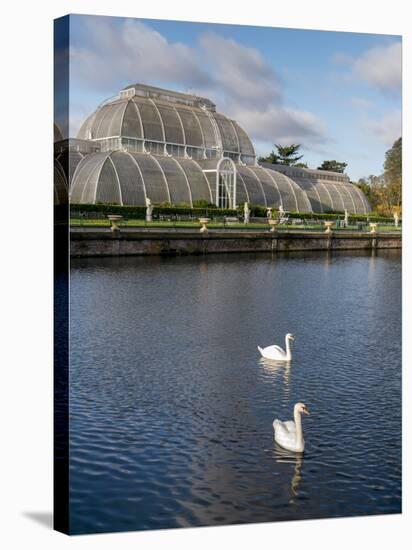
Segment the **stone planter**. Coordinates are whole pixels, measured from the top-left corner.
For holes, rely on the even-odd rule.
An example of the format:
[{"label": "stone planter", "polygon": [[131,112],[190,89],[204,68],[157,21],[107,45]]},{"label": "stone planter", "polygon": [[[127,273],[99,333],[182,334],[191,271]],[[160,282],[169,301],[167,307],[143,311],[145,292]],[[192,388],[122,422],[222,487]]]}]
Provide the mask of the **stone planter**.
[{"label": "stone planter", "polygon": [[199,218],[199,221],[201,225],[200,232],[203,233],[207,233],[208,231],[207,226],[208,222],[209,224],[210,218],[204,217],[203,218]]},{"label": "stone planter", "polygon": [[325,228],[325,233],[329,234],[332,233],[332,227],[334,222],[332,221],[326,221],[324,222]]},{"label": "stone planter", "polygon": [[277,226],[279,222],[279,220],[270,218],[269,220],[268,218],[268,222],[271,227],[270,232],[275,232]]},{"label": "stone planter", "polygon": [[376,223],[369,223],[369,225],[371,229],[370,228],[370,233],[375,234],[377,229],[378,224]]},{"label": "stone planter", "polygon": [[124,219],[122,215],[108,215],[108,218],[111,223],[111,230],[112,232],[116,231],[120,231],[120,229],[117,224]]}]

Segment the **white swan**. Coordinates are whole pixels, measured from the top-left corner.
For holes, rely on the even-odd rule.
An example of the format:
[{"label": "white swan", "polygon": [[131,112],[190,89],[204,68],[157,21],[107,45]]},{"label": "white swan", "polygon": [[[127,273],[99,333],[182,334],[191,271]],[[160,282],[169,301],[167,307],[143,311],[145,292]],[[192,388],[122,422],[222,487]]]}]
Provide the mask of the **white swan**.
[{"label": "white swan", "polygon": [[294,340],[294,336],[288,332],[285,337],[285,342],[286,352],[280,346],[274,345],[263,348],[263,349],[258,346],[257,348],[263,357],[267,359],[278,361],[291,361],[292,357],[291,351],[290,342]]},{"label": "white swan", "polygon": [[309,411],[305,404],[299,402],[294,405],[294,421],[289,421],[283,422],[277,419],[275,419],[273,423],[274,433],[274,439],[279,445],[285,449],[296,452],[303,452],[305,444],[303,437],[303,432],[301,418],[302,413],[309,415]]}]

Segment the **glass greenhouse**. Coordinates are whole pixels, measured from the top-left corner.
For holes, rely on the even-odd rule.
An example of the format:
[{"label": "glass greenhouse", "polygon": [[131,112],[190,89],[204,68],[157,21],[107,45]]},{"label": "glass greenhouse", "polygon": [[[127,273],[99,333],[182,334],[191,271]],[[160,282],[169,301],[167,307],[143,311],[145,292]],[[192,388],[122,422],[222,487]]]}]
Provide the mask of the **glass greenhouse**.
[{"label": "glass greenhouse", "polygon": [[125,205],[145,205],[147,197],[155,203],[192,206],[197,200],[204,200],[222,208],[233,208],[247,201],[251,204],[276,207],[282,206],[286,211],[309,212],[347,211],[351,213],[366,213],[370,211],[368,201],[359,189],[350,183],[345,174],[270,164],[258,164],[253,144],[247,134],[236,122],[217,112],[214,104],[206,98],[138,84],[121,89],[119,96],[102,104],[85,121],[79,131],[77,138],[55,143],[55,161],[58,165],[59,178],[63,170],[70,185],[70,203],[75,204],[92,204],[101,203]]}]

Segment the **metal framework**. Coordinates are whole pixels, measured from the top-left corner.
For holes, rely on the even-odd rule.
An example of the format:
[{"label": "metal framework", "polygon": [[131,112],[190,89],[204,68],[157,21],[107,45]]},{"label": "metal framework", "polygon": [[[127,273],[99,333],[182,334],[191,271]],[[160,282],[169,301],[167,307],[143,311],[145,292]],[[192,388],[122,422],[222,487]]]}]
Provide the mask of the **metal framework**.
[{"label": "metal framework", "polygon": [[[234,160],[252,164],[256,162],[255,151],[249,138],[236,122],[217,112],[213,103],[207,99],[142,85],[135,85],[121,91],[119,97],[100,106],[83,124],[78,134],[79,139],[100,141],[103,150],[115,149],[107,140],[118,138],[125,148],[132,147],[134,151],[149,149],[146,143],[158,143],[162,145],[162,151],[168,153],[168,146],[177,146],[181,148],[181,153],[175,156],[190,158],[195,149],[197,159],[230,157]],[[131,145],[133,139],[140,144]]]},{"label": "metal framework", "polygon": [[[245,202],[300,212],[323,212],[347,210],[351,213],[367,213],[371,209],[365,196],[344,174],[279,165],[257,163],[254,148],[248,135],[235,121],[217,112],[214,103],[206,98],[139,84],[134,84],[123,89],[118,96],[104,102],[85,120],[75,140],[66,140],[60,148],[55,146],[56,156],[70,185],[70,199],[72,203],[102,203],[133,205],[144,205],[148,197],[155,203],[167,203],[192,206],[200,199],[224,208],[232,208]],[[56,178],[61,182],[61,171],[58,167]],[[62,135],[55,130],[55,136]]]}]

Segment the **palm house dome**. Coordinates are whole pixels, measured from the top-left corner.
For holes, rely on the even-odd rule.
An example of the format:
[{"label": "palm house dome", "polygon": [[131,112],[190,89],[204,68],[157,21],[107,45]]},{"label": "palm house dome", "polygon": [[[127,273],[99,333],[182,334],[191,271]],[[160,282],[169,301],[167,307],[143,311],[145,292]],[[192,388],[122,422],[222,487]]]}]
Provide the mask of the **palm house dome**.
[{"label": "palm house dome", "polygon": [[135,84],[122,90],[119,97],[100,105],[92,115],[88,117],[81,127],[77,137],[84,140],[100,140],[102,150],[109,150],[122,145],[134,152],[170,153],[174,156],[188,156],[198,159],[219,157],[219,153],[234,159],[249,163],[255,163],[255,152],[252,144],[246,133],[236,122],[221,114],[216,112],[214,104],[208,99],[139,84]]},{"label": "palm house dome", "polygon": [[351,213],[368,213],[370,209],[367,199],[358,188],[350,183],[346,175],[323,171],[269,164],[258,165],[254,148],[250,138],[237,122],[218,112],[214,103],[206,98],[140,84],[133,84],[120,91],[119,95],[101,104],[83,123],[76,138],[59,154],[69,156],[66,164],[69,168],[67,178],[70,183],[70,203],[75,204],[90,204],[145,205],[147,197],[155,204],[165,204],[194,206],[199,199],[223,208],[234,208],[244,202],[257,205],[274,207],[296,212],[326,212],[347,210]]}]

